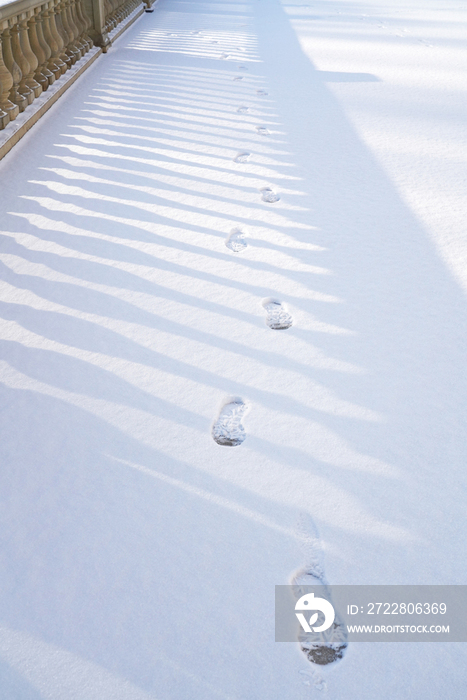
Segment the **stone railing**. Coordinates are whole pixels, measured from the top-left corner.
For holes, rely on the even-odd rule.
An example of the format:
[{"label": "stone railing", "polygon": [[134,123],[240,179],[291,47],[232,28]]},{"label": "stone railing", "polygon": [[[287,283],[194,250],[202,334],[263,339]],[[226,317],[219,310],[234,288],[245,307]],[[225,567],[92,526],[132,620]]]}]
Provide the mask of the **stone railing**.
[{"label": "stone railing", "polygon": [[39,3],[35,0],[18,0],[5,4],[0,1],[0,130],[6,129],[6,133],[15,130],[14,122],[36,100],[45,104],[46,100],[39,96],[54,86],[49,92],[59,95],[63,91],[58,91],[55,84],[59,80],[64,86],[69,80],[66,73],[76,75],[83,71],[73,68],[77,63],[84,69],[99,53],[105,53],[115,37],[143,11],[151,11],[152,0],[127,0],[51,0]]},{"label": "stone railing", "polygon": [[110,33],[135,10],[137,6],[141,4],[141,0],[104,0],[105,18],[105,30]]}]

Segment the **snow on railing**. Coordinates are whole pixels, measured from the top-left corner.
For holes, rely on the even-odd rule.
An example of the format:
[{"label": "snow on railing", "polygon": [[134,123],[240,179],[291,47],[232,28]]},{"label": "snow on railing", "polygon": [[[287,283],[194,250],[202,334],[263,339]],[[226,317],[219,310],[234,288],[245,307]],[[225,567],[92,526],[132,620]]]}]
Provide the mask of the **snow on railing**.
[{"label": "snow on railing", "polygon": [[[67,82],[62,76],[68,71],[76,76],[77,72],[71,68],[90,52],[94,59],[96,53],[105,52],[117,34],[130,23],[127,18],[139,15],[145,9],[141,0],[51,0],[39,3],[35,0],[17,0],[5,3],[0,0],[0,131],[11,125],[28,106],[57,81]],[[93,61],[83,60],[83,69]],[[153,0],[146,0],[145,4],[148,10]],[[57,96],[63,92],[53,89]]]}]

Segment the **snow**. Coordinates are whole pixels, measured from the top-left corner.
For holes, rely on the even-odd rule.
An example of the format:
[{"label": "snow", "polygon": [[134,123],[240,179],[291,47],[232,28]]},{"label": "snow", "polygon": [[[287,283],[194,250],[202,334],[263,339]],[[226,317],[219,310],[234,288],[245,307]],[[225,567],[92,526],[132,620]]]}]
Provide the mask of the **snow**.
[{"label": "snow", "polygon": [[[321,669],[313,668],[295,644],[274,643],[274,585],[290,582],[295,571],[315,557],[305,542],[323,550],[325,578],[331,584],[465,584],[466,345],[465,120],[465,8],[445,0],[386,4],[383,0],[211,2],[160,0],[152,14],[144,14],[80,79],[1,162],[1,426],[1,684],[6,698],[137,700],[174,698],[371,700],[464,698],[466,677],[465,644],[351,644],[340,662]],[[215,443],[212,431],[228,403],[242,407],[232,424],[244,441],[234,447]],[[277,331],[267,325],[271,302],[292,319],[291,327]]]}]

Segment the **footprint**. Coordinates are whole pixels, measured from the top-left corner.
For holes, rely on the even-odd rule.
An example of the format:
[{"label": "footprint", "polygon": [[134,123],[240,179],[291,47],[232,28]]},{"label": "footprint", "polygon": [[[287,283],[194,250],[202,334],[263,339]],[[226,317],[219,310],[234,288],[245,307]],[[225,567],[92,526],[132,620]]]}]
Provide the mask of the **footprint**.
[{"label": "footprint", "polygon": [[260,189],[262,193],[262,201],[266,202],[267,203],[274,203],[280,200],[280,196],[274,192],[271,188],[267,187]]},{"label": "footprint", "polygon": [[266,90],[262,89],[258,89],[256,92],[256,94],[260,96],[264,96],[268,95],[268,92]]},{"label": "footprint", "polygon": [[192,31],[191,34],[194,35],[200,35],[201,32],[199,30],[197,31]]},{"label": "footprint", "polygon": [[236,253],[241,252],[247,247],[247,243],[244,239],[246,234],[239,228],[235,228],[231,230],[230,234],[226,240],[225,245],[231,250]]},{"label": "footprint", "polygon": [[256,129],[258,134],[261,135],[269,135],[270,133],[268,129],[266,127],[262,126],[257,126]]},{"label": "footprint", "polygon": [[251,155],[251,153],[247,152],[239,152],[235,158],[232,160],[237,163],[247,163]]},{"label": "footprint", "polygon": [[235,81],[240,81],[244,79],[243,76],[236,76],[232,79]]},{"label": "footprint", "polygon": [[[301,540],[306,560],[305,567],[294,574],[291,581],[292,585],[298,587],[294,589],[294,594],[297,600],[303,595],[310,591],[306,586],[323,586],[326,598],[330,598],[324,573],[322,545],[313,522],[308,515],[303,515],[299,521],[298,534]],[[301,648],[311,663],[321,666],[327,665],[342,659],[347,645],[347,637],[345,628],[336,610],[336,615],[333,625],[327,630],[320,633],[300,631],[298,638]],[[315,682],[317,689],[322,690],[327,688],[319,686],[324,682],[320,677],[316,677]]]},{"label": "footprint", "polygon": [[266,323],[269,328],[275,330],[281,330],[288,329],[293,325],[293,320],[291,316],[284,308],[281,302],[275,299],[269,298],[263,300],[262,304],[267,313]]},{"label": "footprint", "polygon": [[245,66],[241,65],[237,67],[239,68],[237,69],[242,70],[247,70],[249,69]]},{"label": "footprint", "polygon": [[209,43],[213,44],[217,44],[220,42],[216,40],[213,40]]},{"label": "footprint", "polygon": [[245,430],[242,424],[242,419],[247,410],[247,406],[241,398],[237,397],[231,397],[223,406],[216,421],[213,426],[212,431],[212,437],[217,444],[224,446],[237,446],[244,442],[246,435]]},{"label": "footprint", "polygon": [[239,113],[243,114],[248,112],[249,111],[249,107],[242,105],[237,109],[237,113]]},{"label": "footprint", "polygon": [[230,58],[230,55],[226,53],[222,53],[224,54],[221,54],[220,59],[226,60],[226,59]]}]

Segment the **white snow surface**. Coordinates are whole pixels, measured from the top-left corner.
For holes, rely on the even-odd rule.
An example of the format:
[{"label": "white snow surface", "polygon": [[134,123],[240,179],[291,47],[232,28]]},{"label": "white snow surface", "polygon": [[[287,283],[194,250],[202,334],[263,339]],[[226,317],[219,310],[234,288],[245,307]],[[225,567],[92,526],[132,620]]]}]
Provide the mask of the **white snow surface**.
[{"label": "white snow surface", "polygon": [[[466,173],[465,2],[445,0],[234,1],[160,0],[152,14],[145,14],[80,79],[1,162],[1,506],[0,685],[7,700],[302,700],[319,696],[335,700],[457,700],[466,697],[466,644],[351,644],[342,661],[321,670],[311,666],[296,644],[274,643],[274,585],[284,583],[314,555],[302,547],[303,533],[323,552],[325,577],[330,584],[466,584],[466,345],[467,237],[464,206]],[[249,407],[242,420],[247,439],[238,447],[220,446],[212,438],[213,423],[232,395]],[[288,330],[270,330],[262,301],[269,298],[284,304],[294,323]],[[236,252],[225,245],[236,228],[246,244]],[[261,197],[267,187],[281,198],[271,203]]]}]

